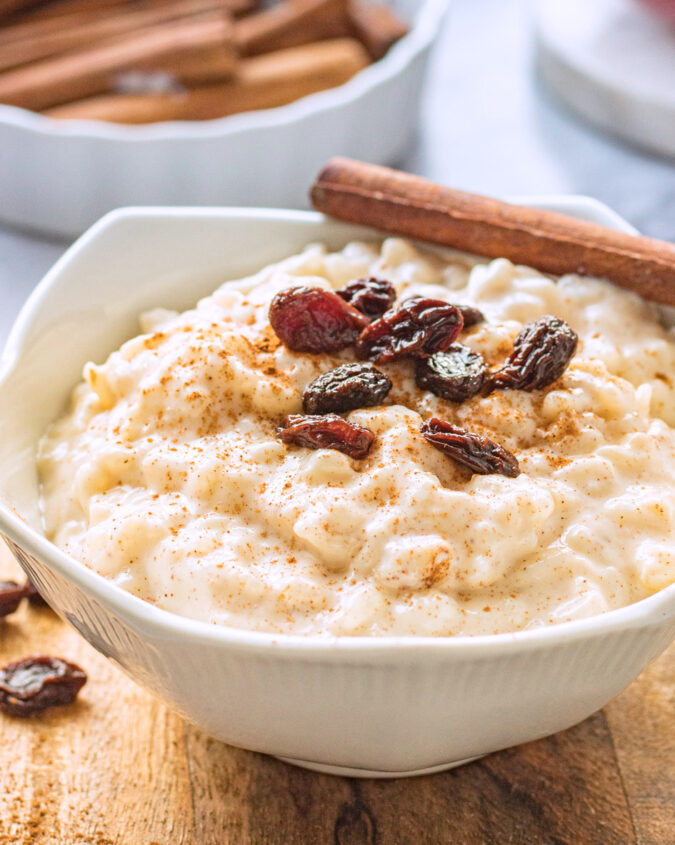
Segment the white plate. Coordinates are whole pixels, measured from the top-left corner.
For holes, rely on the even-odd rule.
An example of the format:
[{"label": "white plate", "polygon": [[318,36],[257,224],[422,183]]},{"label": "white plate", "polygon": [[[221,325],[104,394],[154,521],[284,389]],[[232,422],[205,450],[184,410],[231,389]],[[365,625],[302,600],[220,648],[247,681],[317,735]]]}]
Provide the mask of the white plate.
[{"label": "white plate", "polygon": [[538,68],[542,77],[560,99],[590,123],[607,130],[630,142],[658,153],[675,156],[675,27],[669,27],[633,0],[545,0],[537,0],[535,9]]}]

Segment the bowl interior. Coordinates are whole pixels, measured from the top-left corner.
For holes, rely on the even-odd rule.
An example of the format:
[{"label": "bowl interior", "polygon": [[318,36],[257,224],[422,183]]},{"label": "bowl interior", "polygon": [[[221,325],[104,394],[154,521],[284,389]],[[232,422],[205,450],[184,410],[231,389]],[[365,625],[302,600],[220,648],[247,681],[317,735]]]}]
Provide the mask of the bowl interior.
[{"label": "bowl interior", "polygon": [[[85,361],[100,362],[121,343],[138,332],[138,314],[155,306],[185,310],[226,280],[248,275],[268,264],[301,250],[308,243],[322,241],[335,250],[354,238],[370,239],[383,236],[371,230],[331,221],[316,213],[244,209],[126,209],[108,215],[84,235],[60,260],[31,295],[10,336],[0,366],[0,496],[33,528],[41,533],[35,454],[37,442],[48,424],[62,411],[72,388],[80,379]],[[528,203],[630,230],[627,224],[599,203],[583,198],[529,198]]]}]

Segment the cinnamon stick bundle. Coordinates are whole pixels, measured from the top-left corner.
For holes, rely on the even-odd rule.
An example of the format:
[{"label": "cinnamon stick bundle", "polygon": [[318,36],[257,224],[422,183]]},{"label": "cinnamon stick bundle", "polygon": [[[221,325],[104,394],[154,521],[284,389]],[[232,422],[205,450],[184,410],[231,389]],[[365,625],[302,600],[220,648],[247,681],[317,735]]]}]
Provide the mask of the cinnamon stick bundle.
[{"label": "cinnamon stick bundle", "polygon": [[675,245],[654,239],[622,233],[603,226],[554,213],[516,205],[444,187],[417,176],[344,158],[334,158],[319,174],[311,189],[311,200],[316,209],[339,219],[489,257],[502,257],[557,275],[573,272],[603,277],[652,301],[675,307]]},{"label": "cinnamon stick bundle", "polygon": [[199,120],[225,116],[240,112],[281,106],[314,92],[342,84],[369,63],[368,55],[357,40],[344,38],[325,41],[278,51],[241,61],[236,76],[229,82],[201,86],[177,93],[140,95],[105,95],[51,109],[47,113],[50,117],[72,119],[90,119],[132,124],[174,120]]},{"label": "cinnamon stick bundle", "polygon": [[[64,117],[69,115],[131,123],[181,119],[207,119],[246,110],[272,107],[342,83],[375,58],[380,58],[408,29],[384,6],[367,7],[364,0],[278,0],[263,10],[233,22],[230,13],[257,8],[261,0],[0,0],[0,9],[18,9],[9,16],[9,25],[0,25],[0,102]],[[323,41],[338,45],[334,58],[318,47]],[[313,47],[304,53],[285,55],[284,50],[302,46]],[[271,61],[259,64],[248,59],[271,55]]]},{"label": "cinnamon stick bundle", "polygon": [[118,77],[128,71],[162,71],[173,74],[182,81],[201,81],[231,75],[236,65],[231,24],[223,14],[191,20],[174,21],[147,31],[134,32],[115,40],[25,66],[0,74],[0,102],[36,110],[47,109],[62,103],[87,97],[114,88]]}]

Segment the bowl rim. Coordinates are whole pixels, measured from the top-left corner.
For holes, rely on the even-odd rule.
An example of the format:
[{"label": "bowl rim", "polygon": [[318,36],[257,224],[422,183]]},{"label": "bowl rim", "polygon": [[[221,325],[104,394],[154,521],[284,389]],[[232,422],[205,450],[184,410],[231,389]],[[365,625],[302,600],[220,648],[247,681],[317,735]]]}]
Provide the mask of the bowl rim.
[{"label": "bowl rim", "polygon": [[395,43],[383,58],[366,67],[344,84],[311,94],[285,105],[201,121],[190,120],[166,121],[151,124],[129,125],[86,119],[60,120],[23,108],[0,103],[0,125],[23,129],[35,135],[93,140],[101,140],[131,144],[145,142],[191,140],[236,136],[252,131],[299,123],[311,116],[350,105],[404,71],[421,54],[428,50],[436,38],[451,0],[422,0],[408,33]]},{"label": "bowl rim", "polygon": [[[675,617],[675,583],[628,606],[582,619],[507,633],[443,637],[411,635],[366,636],[272,633],[214,624],[178,615],[134,596],[61,550],[23,520],[6,501],[0,499],[0,530],[17,545],[84,591],[137,630],[145,630],[154,637],[189,637],[190,641],[251,651],[271,648],[288,656],[303,655],[307,659],[323,660],[348,654],[365,659],[386,653],[418,653],[422,650],[469,658],[478,654],[491,655],[542,649],[629,629],[661,624]],[[317,212],[276,209],[232,208],[129,207],[109,212],[79,238],[52,267],[30,295],[17,317],[0,358],[0,384],[14,371],[27,347],[27,338],[32,324],[40,315],[43,297],[58,285],[61,272],[77,254],[117,221],[208,218],[224,220],[235,219],[343,225]],[[520,203],[603,220],[606,225],[636,233],[634,228],[601,202],[586,196],[548,195],[516,198]],[[381,237],[383,233],[373,229],[373,233]]]}]

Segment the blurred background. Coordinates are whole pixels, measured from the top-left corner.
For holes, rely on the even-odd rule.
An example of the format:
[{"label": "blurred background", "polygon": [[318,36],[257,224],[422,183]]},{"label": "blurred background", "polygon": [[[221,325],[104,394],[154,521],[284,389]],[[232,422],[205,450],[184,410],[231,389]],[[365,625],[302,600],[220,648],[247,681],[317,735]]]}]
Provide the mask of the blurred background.
[{"label": "blurred background", "polygon": [[[451,0],[448,14],[433,51],[428,70],[415,141],[395,165],[455,187],[503,197],[553,193],[589,194],[605,202],[646,234],[664,239],[675,240],[675,158],[649,150],[675,144],[675,29],[645,9],[637,0],[572,0],[545,2],[530,0]],[[67,246],[69,241],[4,227],[0,227],[0,339],[4,340],[19,308],[37,281]],[[615,132],[597,128],[578,116],[579,108],[598,112],[598,122],[622,121],[635,104],[621,99],[622,89],[639,82],[646,90],[628,92],[660,111],[653,126],[637,114],[637,131],[643,123],[649,131],[643,144],[621,140]],[[588,73],[618,73],[619,100],[603,116],[594,104],[596,79],[583,78],[575,64],[585,59],[573,53],[578,49],[607,64]],[[606,31],[582,34],[591,11],[613,18]],[[668,13],[675,5],[669,0],[650,0]],[[410,115],[400,114],[400,121],[411,121]],[[95,178],[87,189],[97,191]]]}]

